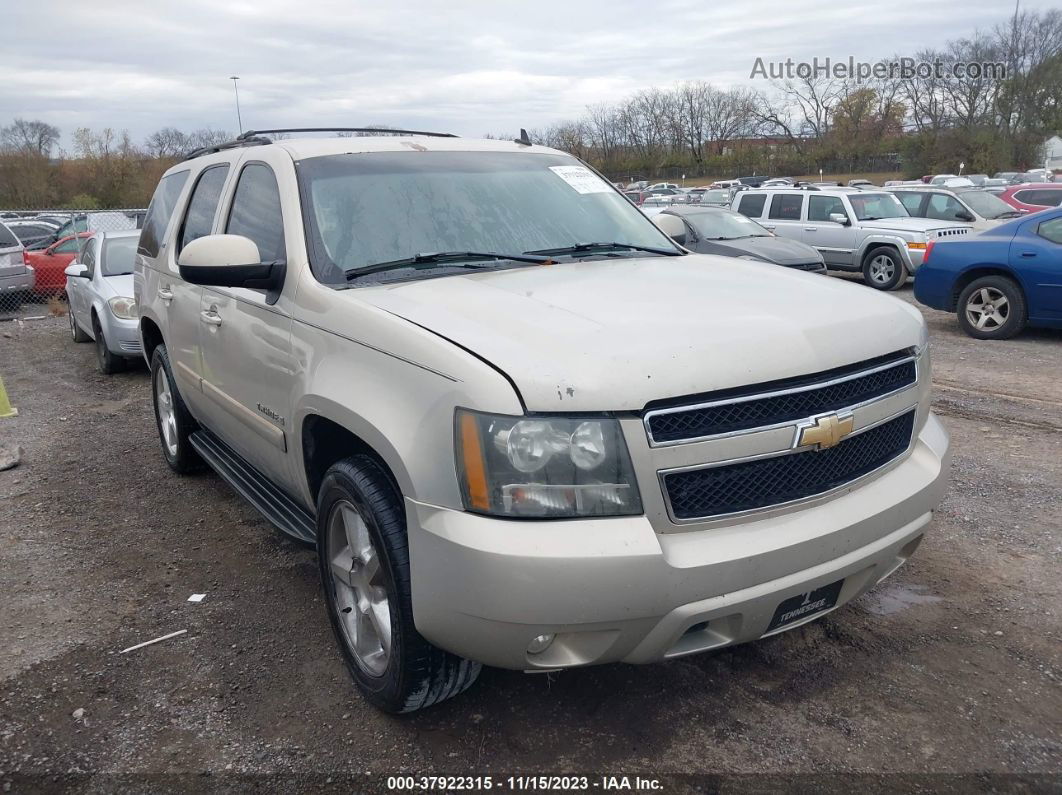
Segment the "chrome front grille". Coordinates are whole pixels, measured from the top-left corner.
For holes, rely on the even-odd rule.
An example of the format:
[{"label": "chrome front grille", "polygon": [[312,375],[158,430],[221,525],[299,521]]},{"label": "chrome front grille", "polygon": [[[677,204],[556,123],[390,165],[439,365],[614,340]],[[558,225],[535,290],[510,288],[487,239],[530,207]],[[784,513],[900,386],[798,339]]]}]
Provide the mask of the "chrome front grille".
[{"label": "chrome front grille", "polygon": [[683,405],[650,408],[643,417],[650,444],[656,446],[690,443],[718,436],[753,431],[790,423],[827,412],[851,408],[907,388],[916,383],[917,371],[914,356],[907,350],[857,364],[804,377],[774,382],[708,396],[715,399]]}]

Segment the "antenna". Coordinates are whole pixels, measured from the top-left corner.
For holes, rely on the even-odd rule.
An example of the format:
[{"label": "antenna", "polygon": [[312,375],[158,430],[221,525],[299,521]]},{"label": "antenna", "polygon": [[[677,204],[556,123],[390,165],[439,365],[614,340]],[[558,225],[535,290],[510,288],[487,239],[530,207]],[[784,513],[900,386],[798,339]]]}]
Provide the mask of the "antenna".
[{"label": "antenna", "polygon": [[520,128],[520,136],[514,140],[515,143],[526,146],[532,146],[533,144],[527,132],[524,128]]}]

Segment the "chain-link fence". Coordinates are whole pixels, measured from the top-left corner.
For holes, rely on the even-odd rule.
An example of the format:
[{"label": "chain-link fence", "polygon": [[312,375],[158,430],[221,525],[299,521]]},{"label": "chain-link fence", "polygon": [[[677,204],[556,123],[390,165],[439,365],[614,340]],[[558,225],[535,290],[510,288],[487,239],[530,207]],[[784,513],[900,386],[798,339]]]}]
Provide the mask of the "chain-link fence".
[{"label": "chain-link fence", "polygon": [[85,210],[57,209],[0,211],[0,321],[18,318],[25,319],[49,314],[62,315],[67,313],[66,302],[67,270],[73,264],[79,263],[88,241],[95,236],[141,228],[146,213],[145,209]]}]

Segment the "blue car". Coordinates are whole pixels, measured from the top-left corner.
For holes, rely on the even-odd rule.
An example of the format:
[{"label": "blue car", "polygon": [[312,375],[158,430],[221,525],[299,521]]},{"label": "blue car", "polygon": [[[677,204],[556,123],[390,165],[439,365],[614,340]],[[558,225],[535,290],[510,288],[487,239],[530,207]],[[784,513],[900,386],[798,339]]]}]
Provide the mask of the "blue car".
[{"label": "blue car", "polygon": [[1007,339],[1017,334],[1027,325],[1062,329],[1062,210],[1047,210],[1015,219],[980,234],[931,243],[915,279],[914,291],[917,301],[932,308],[957,313],[959,324],[967,334],[979,339]]}]

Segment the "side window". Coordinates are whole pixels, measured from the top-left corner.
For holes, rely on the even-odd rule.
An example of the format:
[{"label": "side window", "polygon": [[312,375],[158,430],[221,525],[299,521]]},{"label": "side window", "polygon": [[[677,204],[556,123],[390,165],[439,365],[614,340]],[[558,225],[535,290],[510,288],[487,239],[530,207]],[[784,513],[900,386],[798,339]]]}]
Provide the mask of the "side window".
[{"label": "side window", "polygon": [[96,264],[95,245],[95,240],[90,239],[85,241],[83,249],[78,259],[86,268],[90,278],[93,277]]},{"label": "side window", "polygon": [[904,191],[896,194],[900,201],[908,212],[913,216],[917,217],[921,217],[921,206],[924,198],[924,194]]},{"label": "side window", "polygon": [[958,220],[958,213],[965,209],[955,198],[941,194],[932,194],[930,198],[927,209],[926,217],[931,219],[940,220]]},{"label": "side window", "polygon": [[1035,190],[1029,190],[1019,191],[1015,194],[1015,198],[1019,201],[1030,204],[1048,206],[1058,206],[1062,200],[1062,191],[1050,190]]},{"label": "side window", "polygon": [[1062,244],[1062,217],[1058,217],[1042,223],[1037,227],[1037,234],[1049,241],[1058,244]]},{"label": "side window", "polygon": [[138,245],[138,252],[149,257],[157,257],[161,246],[163,236],[172,216],[179,196],[189,176],[188,170],[164,176],[160,182],[151,200],[142,223],[142,231]]},{"label": "side window", "polygon": [[281,205],[276,178],[272,170],[264,164],[253,163],[246,166],[240,174],[226,226],[226,233],[246,236],[257,244],[262,262],[285,261],[286,254]]},{"label": "side window", "polygon": [[748,194],[742,196],[738,204],[738,211],[744,215],[751,218],[761,218],[766,199],[766,194]]},{"label": "side window", "polygon": [[227,164],[208,167],[200,176],[193,190],[179,236],[179,245],[176,253],[180,252],[187,243],[211,233],[214,219],[222,189],[229,169]]},{"label": "side window", "polygon": [[78,238],[72,237],[53,248],[55,253],[76,253],[78,249]]},{"label": "side window", "polygon": [[831,220],[829,216],[832,214],[840,214],[847,215],[842,200],[836,196],[818,195],[809,195],[808,221],[816,221],[827,222]]},{"label": "side window", "polygon": [[777,194],[773,196],[770,208],[769,218],[780,220],[798,220],[800,219],[804,196],[791,194]]}]

